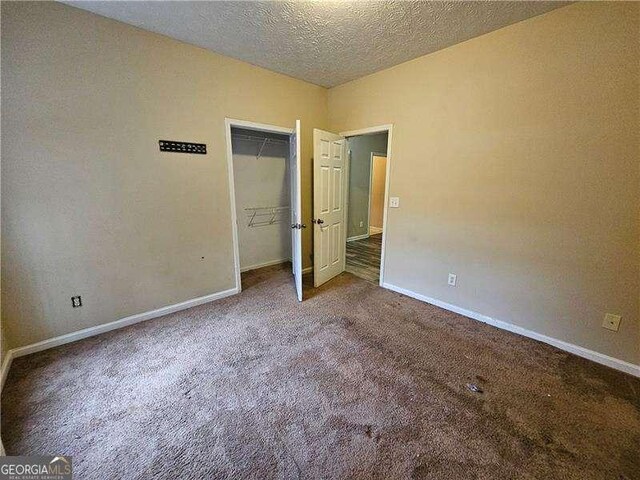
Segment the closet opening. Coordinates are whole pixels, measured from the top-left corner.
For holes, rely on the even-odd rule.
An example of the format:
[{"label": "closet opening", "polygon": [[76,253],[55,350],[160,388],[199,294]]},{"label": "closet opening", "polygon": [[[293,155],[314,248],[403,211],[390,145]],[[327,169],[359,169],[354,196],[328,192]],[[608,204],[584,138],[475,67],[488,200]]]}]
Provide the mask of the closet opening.
[{"label": "closet opening", "polygon": [[255,270],[266,267],[281,268],[292,271],[292,259],[300,248],[295,232],[297,214],[296,169],[297,130],[240,121],[227,121],[228,164],[231,190],[230,195],[234,235],[236,281],[238,291],[242,290],[243,283],[250,281]]}]

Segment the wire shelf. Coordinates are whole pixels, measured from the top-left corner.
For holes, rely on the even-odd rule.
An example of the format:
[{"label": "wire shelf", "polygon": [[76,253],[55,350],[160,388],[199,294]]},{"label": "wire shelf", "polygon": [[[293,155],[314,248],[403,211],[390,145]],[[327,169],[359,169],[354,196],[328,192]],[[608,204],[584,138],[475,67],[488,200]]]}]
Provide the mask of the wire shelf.
[{"label": "wire shelf", "polygon": [[272,207],[252,207],[244,209],[248,219],[248,227],[256,227],[265,226],[283,223],[290,221],[289,215],[290,207],[288,206],[276,206]]}]

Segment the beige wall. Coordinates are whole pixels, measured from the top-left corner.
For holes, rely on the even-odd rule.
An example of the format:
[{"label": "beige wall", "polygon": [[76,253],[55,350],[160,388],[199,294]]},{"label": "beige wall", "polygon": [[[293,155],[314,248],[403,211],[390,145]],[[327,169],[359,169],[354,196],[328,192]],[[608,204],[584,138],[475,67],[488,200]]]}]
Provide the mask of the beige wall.
[{"label": "beige wall", "polygon": [[[303,218],[310,225],[312,128],[325,128],[327,90],[58,3],[2,2],[2,315],[10,346],[16,347],[234,287],[233,254],[223,118],[229,117],[293,127],[298,117],[302,124]],[[207,156],[158,153],[159,138],[202,142],[208,145]],[[311,229],[304,231],[304,266],[310,265]],[[72,310],[70,297],[82,294],[84,307]]]},{"label": "beige wall", "polygon": [[370,217],[370,226],[380,229],[383,227],[385,186],[386,172],[386,157],[373,155],[372,160],[371,200]]},{"label": "beige wall", "polygon": [[[329,90],[330,129],[338,132],[393,122],[390,196],[400,196],[400,208],[388,210],[385,282],[634,363],[640,363],[640,281],[639,38],[639,5],[635,3],[585,3],[572,5]],[[618,334],[600,328],[605,311],[624,316]],[[447,272],[458,274],[458,287],[447,287]]]},{"label": "beige wall", "polygon": [[[2,311],[1,292],[2,278],[0,274],[0,365],[4,365],[5,358],[8,350],[8,345],[4,331],[4,324],[2,320]],[[2,217],[0,207],[0,252],[1,250],[1,241],[2,237],[1,233]],[[2,12],[0,8],[0,38],[2,30],[1,26],[2,22]],[[0,167],[0,200],[2,191],[1,184],[1,164]],[[1,134],[0,137],[0,153],[2,150],[2,145]],[[0,102],[0,118],[2,115],[1,99]],[[0,273],[1,271],[1,256],[0,254]],[[2,446],[0,453],[0,455],[4,450]],[[1,88],[0,90],[0,97],[1,95]],[[1,73],[1,67],[0,69],[0,75]],[[0,445],[2,443],[0,439]]]},{"label": "beige wall", "polygon": [[[5,333],[4,332],[4,324],[2,320],[2,304],[1,300],[0,301],[0,365],[4,365],[4,361],[8,350],[8,346]],[[0,167],[0,199],[1,197],[1,183],[1,164]],[[0,274],[0,299],[1,299],[1,291],[2,279]],[[2,17],[0,8],[0,36],[1,34],[1,19]],[[2,223],[1,218],[1,208],[0,211],[0,232]],[[0,138],[0,151],[1,153],[2,146],[1,135]],[[0,251],[1,251],[1,240],[2,236],[0,233]],[[0,118],[2,109],[0,100]],[[0,272],[1,270],[1,256],[0,254]],[[1,96],[1,89],[0,94]],[[1,67],[0,70],[1,73]]]},{"label": "beige wall", "polygon": [[[326,90],[60,4],[2,2],[2,319],[12,348],[233,287],[233,261],[224,132],[224,116],[286,126],[302,119],[303,217],[310,224],[312,127],[339,132],[388,123],[395,124],[390,194],[401,198],[400,209],[389,209],[385,277],[386,282],[631,362],[640,363],[640,192],[638,3],[575,4],[333,89]],[[162,138],[207,142],[207,156],[159,154],[156,144]],[[619,333],[600,328],[605,311],[624,315]],[[304,234],[304,266],[310,265],[311,229]],[[72,311],[69,297],[81,293],[85,306]],[[446,286],[447,272],[458,274],[458,287]]]}]

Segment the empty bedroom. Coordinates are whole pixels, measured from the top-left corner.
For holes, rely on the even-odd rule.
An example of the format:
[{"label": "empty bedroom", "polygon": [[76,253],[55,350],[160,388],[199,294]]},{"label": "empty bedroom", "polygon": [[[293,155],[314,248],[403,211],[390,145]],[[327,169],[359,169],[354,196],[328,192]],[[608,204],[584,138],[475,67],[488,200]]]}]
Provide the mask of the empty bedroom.
[{"label": "empty bedroom", "polygon": [[14,480],[191,479],[640,479],[640,2],[461,1],[0,1],[0,332],[1,338],[0,477]]}]

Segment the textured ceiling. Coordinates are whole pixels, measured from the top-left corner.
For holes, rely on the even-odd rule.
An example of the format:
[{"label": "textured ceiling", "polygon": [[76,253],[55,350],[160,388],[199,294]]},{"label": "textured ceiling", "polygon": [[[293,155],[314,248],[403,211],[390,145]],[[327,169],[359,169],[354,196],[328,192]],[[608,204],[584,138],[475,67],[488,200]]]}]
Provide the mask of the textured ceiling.
[{"label": "textured ceiling", "polygon": [[115,19],[278,72],[325,87],[331,87],[404,62],[562,6],[567,3],[528,1],[514,2],[342,1],[255,2],[251,1],[83,1],[65,3]]}]

